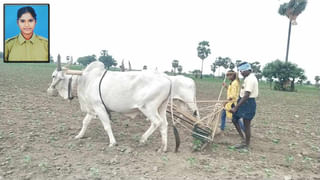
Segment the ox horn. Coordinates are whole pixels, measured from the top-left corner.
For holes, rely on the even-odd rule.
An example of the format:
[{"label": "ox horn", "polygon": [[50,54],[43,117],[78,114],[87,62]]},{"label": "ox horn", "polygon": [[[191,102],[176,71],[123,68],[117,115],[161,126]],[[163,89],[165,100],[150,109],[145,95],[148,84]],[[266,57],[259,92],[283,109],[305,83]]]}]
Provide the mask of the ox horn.
[{"label": "ox horn", "polygon": [[57,71],[61,71],[62,70],[61,65],[61,58],[60,54],[58,54],[57,61]]}]

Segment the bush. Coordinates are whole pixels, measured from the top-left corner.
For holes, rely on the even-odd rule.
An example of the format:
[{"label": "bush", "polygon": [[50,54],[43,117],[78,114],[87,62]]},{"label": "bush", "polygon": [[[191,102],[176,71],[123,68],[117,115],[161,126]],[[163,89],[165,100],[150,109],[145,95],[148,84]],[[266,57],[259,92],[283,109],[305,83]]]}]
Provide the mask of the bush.
[{"label": "bush", "polygon": [[276,60],[272,62],[267,64],[266,65],[263,69],[263,76],[270,81],[274,79],[278,81],[275,82],[274,88],[275,90],[288,91],[295,91],[295,81],[299,81],[299,79],[302,83],[306,78],[304,74],[304,70],[300,68],[295,64],[290,62],[285,62],[278,60]]}]

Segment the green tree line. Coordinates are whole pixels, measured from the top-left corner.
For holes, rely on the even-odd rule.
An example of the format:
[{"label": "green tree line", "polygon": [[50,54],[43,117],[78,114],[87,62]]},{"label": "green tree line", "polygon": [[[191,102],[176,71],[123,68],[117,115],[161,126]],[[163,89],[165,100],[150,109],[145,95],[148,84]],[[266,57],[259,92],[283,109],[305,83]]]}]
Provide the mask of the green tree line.
[{"label": "green tree line", "polygon": [[[107,50],[101,50],[100,55],[98,59],[100,61],[104,64],[107,69],[110,69],[110,67],[115,66],[117,66],[118,63],[117,62],[111,55],[109,55]],[[97,59],[96,55],[89,55],[87,56],[79,57],[77,60],[78,63],[84,66],[86,66],[92,62],[97,60]]]}]

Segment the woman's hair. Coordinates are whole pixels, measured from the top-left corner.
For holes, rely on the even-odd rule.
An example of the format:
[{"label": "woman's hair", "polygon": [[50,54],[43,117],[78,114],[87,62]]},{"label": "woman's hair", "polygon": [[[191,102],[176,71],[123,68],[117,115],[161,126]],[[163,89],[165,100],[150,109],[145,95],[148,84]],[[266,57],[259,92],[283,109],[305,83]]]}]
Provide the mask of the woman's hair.
[{"label": "woman's hair", "polygon": [[21,8],[20,8],[17,13],[17,21],[23,14],[28,13],[30,13],[35,20],[36,20],[36,15],[35,11],[32,7],[28,6],[26,6]]},{"label": "woman's hair", "polygon": [[238,73],[232,70],[230,70],[227,72],[227,76],[229,74],[234,76],[234,80],[238,80],[236,81],[240,82],[238,75]]}]

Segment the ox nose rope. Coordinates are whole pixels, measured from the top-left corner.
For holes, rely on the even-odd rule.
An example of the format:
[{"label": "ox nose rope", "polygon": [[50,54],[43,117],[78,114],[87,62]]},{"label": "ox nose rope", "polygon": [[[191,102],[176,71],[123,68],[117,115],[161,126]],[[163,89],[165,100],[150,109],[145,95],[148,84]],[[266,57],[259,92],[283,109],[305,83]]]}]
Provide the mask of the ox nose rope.
[{"label": "ox nose rope", "polygon": [[111,114],[109,110],[106,106],[102,98],[101,93],[101,85],[102,81],[105,76],[107,72],[107,71],[106,69],[100,80],[99,85],[99,96],[102,103],[105,108],[106,111],[108,115],[110,120],[111,120]]}]

